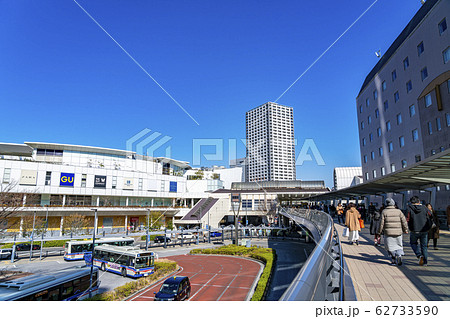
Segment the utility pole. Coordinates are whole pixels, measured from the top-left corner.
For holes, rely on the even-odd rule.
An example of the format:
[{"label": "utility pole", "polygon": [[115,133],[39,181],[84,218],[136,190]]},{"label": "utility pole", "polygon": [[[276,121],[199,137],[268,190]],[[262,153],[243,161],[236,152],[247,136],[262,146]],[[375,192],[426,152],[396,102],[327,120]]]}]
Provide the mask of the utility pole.
[{"label": "utility pole", "polygon": [[93,276],[93,270],[94,264],[93,266],[94,258],[95,240],[97,229],[97,209],[90,209],[94,211],[94,222],[93,239],[91,255],[91,262],[90,279],[89,294],[89,298],[92,298],[92,294]]},{"label": "utility pole", "polygon": [[[235,244],[238,245],[239,234],[238,229],[239,223],[238,219],[239,215],[241,200],[241,198],[240,193],[232,193],[231,196],[231,203],[235,221]],[[237,211],[236,213],[235,207],[237,203]]]}]

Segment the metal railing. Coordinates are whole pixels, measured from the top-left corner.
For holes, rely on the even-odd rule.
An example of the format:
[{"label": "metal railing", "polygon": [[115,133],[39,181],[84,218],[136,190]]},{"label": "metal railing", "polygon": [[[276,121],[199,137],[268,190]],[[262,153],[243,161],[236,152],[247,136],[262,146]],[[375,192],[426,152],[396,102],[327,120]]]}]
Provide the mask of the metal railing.
[{"label": "metal railing", "polygon": [[332,219],[329,215],[323,212],[315,210],[294,209],[282,208],[279,212],[279,214],[291,220],[301,227],[306,227],[316,244],[315,248],[308,258],[300,271],[280,299],[284,301],[340,301],[345,300],[344,291],[344,263],[339,238]]}]

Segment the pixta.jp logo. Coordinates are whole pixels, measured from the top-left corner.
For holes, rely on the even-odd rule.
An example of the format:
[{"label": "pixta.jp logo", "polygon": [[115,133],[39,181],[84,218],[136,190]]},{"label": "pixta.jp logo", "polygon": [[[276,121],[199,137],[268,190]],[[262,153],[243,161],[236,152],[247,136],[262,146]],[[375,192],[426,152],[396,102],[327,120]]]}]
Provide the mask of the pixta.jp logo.
[{"label": "pixta.jp logo", "polygon": [[[149,128],[145,128],[138,133],[133,136],[126,141],[126,151],[133,151],[138,154],[145,155],[153,157],[156,151],[173,138],[166,135],[162,136],[162,133],[154,131],[153,133]],[[171,156],[171,145],[165,147],[165,157],[170,158]]]}]

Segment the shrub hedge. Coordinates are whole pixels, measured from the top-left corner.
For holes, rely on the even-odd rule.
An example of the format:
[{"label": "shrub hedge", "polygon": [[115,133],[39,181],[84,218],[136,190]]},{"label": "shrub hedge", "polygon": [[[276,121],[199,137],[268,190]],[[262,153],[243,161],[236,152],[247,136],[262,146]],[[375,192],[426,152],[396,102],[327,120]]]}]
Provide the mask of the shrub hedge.
[{"label": "shrub hedge", "polygon": [[[69,240],[52,240],[48,241],[44,241],[43,246],[44,247],[61,247]],[[14,243],[9,243],[4,245],[0,248],[12,248],[13,244]],[[40,245],[40,240],[34,240],[33,242],[34,246],[36,244]],[[16,242],[16,246],[17,244],[26,243],[30,244],[30,241],[26,241],[24,242]]]},{"label": "shrub hedge", "polygon": [[276,253],[274,249],[268,248],[262,248],[254,246],[250,247],[239,246],[235,245],[228,245],[226,246],[222,246],[218,248],[206,249],[195,249],[190,252],[192,254],[210,254],[229,255],[247,257],[255,259],[264,262],[265,266],[257,285],[254,293],[251,299],[253,301],[259,301],[264,300],[267,292],[273,270],[275,266],[276,257]]},{"label": "shrub hedge", "polygon": [[92,301],[120,301],[125,299],[147,286],[151,285],[169,274],[175,271],[178,267],[176,262],[165,259],[161,259],[155,262],[155,272],[147,277],[142,277],[126,284],[118,287],[111,291],[96,295],[91,298],[85,300]]}]

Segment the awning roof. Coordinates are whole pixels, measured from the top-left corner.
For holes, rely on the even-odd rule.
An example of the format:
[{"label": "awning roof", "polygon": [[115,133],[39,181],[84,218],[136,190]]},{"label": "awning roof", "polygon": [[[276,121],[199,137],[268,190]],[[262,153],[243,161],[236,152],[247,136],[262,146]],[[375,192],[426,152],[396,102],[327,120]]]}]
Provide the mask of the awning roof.
[{"label": "awning roof", "polygon": [[450,184],[450,149],[446,150],[428,158],[411,166],[362,184],[315,196],[308,198],[309,200],[314,201],[361,197],[367,195],[375,195],[389,193],[397,193],[409,190],[420,190],[436,186],[438,184]]}]

